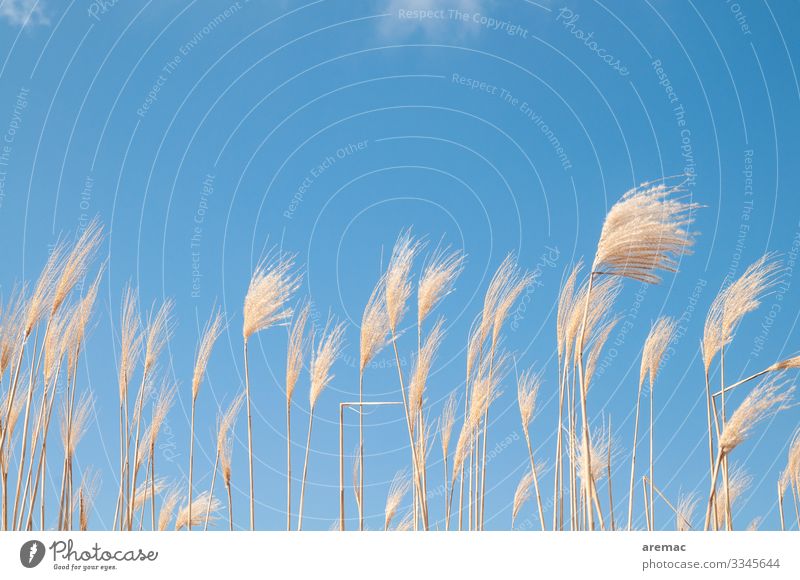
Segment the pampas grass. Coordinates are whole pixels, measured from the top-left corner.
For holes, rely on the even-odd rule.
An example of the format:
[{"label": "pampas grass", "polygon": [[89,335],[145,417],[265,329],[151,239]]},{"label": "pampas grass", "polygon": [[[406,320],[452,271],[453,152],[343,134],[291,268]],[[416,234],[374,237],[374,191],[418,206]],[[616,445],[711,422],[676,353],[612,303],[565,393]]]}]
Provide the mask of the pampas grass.
[{"label": "pampas grass", "polygon": [[457,405],[457,399],[456,392],[453,390],[445,402],[439,424],[439,430],[443,459],[444,477],[443,481],[444,489],[445,523],[445,530],[449,530],[450,522],[450,506],[448,500],[449,496],[448,491],[448,459],[450,443],[454,424]]},{"label": "pampas grass", "polygon": [[193,517],[193,462],[195,411],[199,390],[205,376],[208,364],[214,344],[222,332],[224,325],[223,314],[218,310],[213,308],[211,316],[204,329],[201,337],[196,356],[192,381],[191,402],[189,470],[187,511],[186,520],[186,527],[190,532],[195,521]]},{"label": "pampas grass", "polygon": [[546,527],[537,474],[537,469],[534,457],[530,434],[530,424],[534,415],[537,395],[541,385],[541,375],[529,369],[523,372],[518,379],[518,404],[521,418],[523,433],[526,441],[530,463],[530,476],[535,489],[538,513],[541,527],[544,532]]},{"label": "pampas grass", "polygon": [[417,502],[419,502],[425,529],[428,530],[428,521],[426,499],[423,495],[420,467],[416,451],[416,443],[414,439],[413,423],[414,419],[411,415],[397,343],[399,324],[406,312],[408,302],[412,293],[411,270],[422,245],[412,237],[410,230],[405,230],[398,238],[394,246],[383,280],[384,297],[388,322],[398,375],[412,458],[412,477],[415,485],[414,506],[413,510],[415,525],[417,514]]},{"label": "pampas grass", "polygon": [[244,302],[243,311],[243,339],[248,437],[250,520],[251,531],[255,529],[255,498],[253,464],[252,421],[248,350],[249,339],[255,334],[277,324],[283,323],[291,318],[294,310],[287,304],[301,285],[302,276],[294,271],[294,256],[290,254],[273,253],[262,260],[256,268],[251,278]]},{"label": "pampas grass", "polygon": [[[445,297],[452,292],[465,263],[463,252],[438,247],[415,269],[424,245],[407,230],[401,233],[362,313],[358,348],[359,402],[340,403],[340,466],[343,462],[343,409],[348,405],[359,410],[359,443],[353,457],[353,489],[358,507],[359,529],[366,529],[364,410],[369,405],[403,405],[412,463],[392,480],[383,515],[383,529],[429,529],[429,496],[443,494],[444,529],[450,529],[454,495],[458,492],[458,529],[483,530],[491,511],[489,468],[504,462],[491,462],[490,410],[504,388],[512,354],[502,332],[534,281],[511,253],[503,259],[489,281],[466,338],[463,421],[455,390],[445,398],[438,421],[431,421],[427,406],[454,387],[439,383],[436,354],[445,348],[445,319],[432,320]],[[140,315],[138,292],[132,285],[123,289],[117,355],[119,410],[119,474],[114,529],[208,527],[223,505],[214,495],[219,470],[228,497],[228,529],[234,529],[232,502],[232,452],[236,415],[247,403],[250,528],[255,529],[254,463],[248,343],[255,334],[278,325],[290,326],[285,354],[286,456],[286,528],[292,529],[292,402],[306,362],[306,343],[311,342],[309,367],[309,413],[296,529],[302,529],[314,422],[320,412],[319,398],[333,380],[333,367],[343,348],[344,326],[330,320],[314,341],[310,301],[292,303],[302,280],[291,255],[273,252],[256,267],[244,298],[242,327],[245,388],[218,417],[210,491],[194,494],[195,476],[212,467],[194,463],[196,407],[215,341],[223,330],[222,315],[215,310],[199,341],[192,378],[188,486],[164,491],[154,454],[176,392],[176,378],[167,379],[159,363],[173,333],[173,302],[169,299]],[[628,320],[614,313],[614,303],[625,279],[653,285],[675,269],[694,241],[689,229],[697,206],[685,198],[680,186],[663,181],[643,185],[625,194],[607,213],[590,268],[579,262],[567,269],[558,298],[555,327],[558,393],[552,502],[542,502],[542,458],[534,458],[536,400],[544,375],[528,370],[516,378],[517,402],[530,466],[513,496],[511,515],[513,528],[526,501],[536,495],[536,511],[542,530],[551,516],[553,530],[616,529],[611,477],[617,465],[611,438],[611,420],[590,424],[590,398],[604,404],[604,356],[628,330]],[[35,518],[42,529],[89,529],[97,481],[79,457],[79,444],[93,412],[93,399],[80,389],[79,362],[104,270],[86,280],[102,241],[102,229],[95,220],[73,244],[58,241],[33,285],[18,285],[0,304],[0,471],[2,529],[33,530]],[[778,281],[781,269],[775,255],[767,254],[722,288],[712,304],[703,330],[702,353],[706,392],[710,482],[705,529],[733,529],[735,502],[749,483],[743,471],[728,469],[729,458],[763,420],[788,407],[792,390],[785,373],[800,368],[800,355],[788,356],[734,382],[726,380],[726,355],[744,317],[755,310]],[[655,495],[674,511],[677,530],[690,530],[697,496],[683,493],[675,504],[656,485],[654,474],[654,384],[677,329],[674,321],[663,316],[654,323],[643,346],[633,429],[627,527],[632,527],[642,391],[649,382],[649,470],[641,477],[647,527],[656,530]],[[364,383],[365,372],[381,350],[391,344],[402,401],[370,401]],[[794,435],[777,487],[781,529],[786,529],[784,498],[789,490],[800,515],[800,436]],[[442,447],[444,484],[427,470],[435,428]],[[60,409],[62,451],[47,453],[50,422],[56,406]],[[732,391],[761,379],[730,414]],[[49,490],[52,463],[61,466],[61,490]],[[344,529],[344,467],[340,468],[340,529]],[[598,484],[607,477],[608,508],[598,495]],[[415,327],[417,346],[401,354]],[[712,391],[710,383],[719,362],[719,385]],[[412,491],[408,513],[401,518],[405,496]],[[84,475],[77,489],[73,479],[76,468]]]},{"label": "pampas grass", "polygon": [[512,506],[512,520],[511,525],[512,529],[522,506],[531,496],[531,488],[534,481],[534,476],[533,472],[527,472],[521,479],[515,491]]},{"label": "pampas grass", "polygon": [[[229,524],[230,530],[233,530],[232,505],[231,489],[230,491],[232,470],[231,461],[232,457],[233,433],[235,423],[244,401],[244,393],[239,393],[232,401],[226,411],[218,416],[218,426],[216,444],[215,464],[212,472],[211,487],[209,494],[209,503],[206,513],[210,513],[210,503],[213,496],[218,465],[221,467],[222,477],[228,496]],[[204,531],[208,529],[209,519],[205,518]]]},{"label": "pampas grass", "polygon": [[[582,450],[586,453],[585,464],[587,468],[592,465],[583,358],[592,289],[595,277],[604,275],[630,279],[654,285],[661,281],[660,271],[674,272],[677,268],[677,259],[688,252],[693,242],[692,235],[688,232],[697,204],[685,201],[678,196],[682,191],[681,186],[662,182],[648,183],[627,192],[609,211],[604,222],[589,276],[581,328],[577,335],[576,355],[578,364],[578,376],[581,387],[581,410],[583,441]],[[592,497],[597,504],[596,490],[590,473],[585,473],[583,479],[585,500],[587,507],[589,529],[594,529],[594,519],[591,506]],[[602,527],[602,513],[598,513]]]},{"label": "pampas grass", "polygon": [[173,517],[175,509],[181,500],[179,487],[176,486],[171,489],[167,495],[163,498],[159,513],[158,524],[158,531],[165,531],[168,529]]},{"label": "pampas grass", "polygon": [[692,529],[693,514],[699,503],[699,498],[693,493],[683,495],[679,498],[676,510],[676,531],[688,531]]},{"label": "pampas grass", "polygon": [[208,519],[212,522],[216,520],[216,514],[219,510],[221,506],[220,501],[213,497],[209,502],[210,492],[202,492],[193,502],[193,504],[188,504],[181,509],[178,513],[175,524],[175,530],[178,531],[195,526],[198,526]]},{"label": "pampas grass", "polygon": [[395,516],[405,496],[411,488],[411,482],[406,471],[398,471],[395,475],[390,485],[386,501],[384,513],[384,531],[389,530],[391,523]]},{"label": "pampas grass", "polygon": [[408,403],[411,420],[412,433],[414,433],[423,410],[423,398],[430,370],[437,351],[444,337],[444,319],[439,318],[420,350],[412,372],[408,395]]},{"label": "pampas grass", "polygon": [[[762,381],[760,385],[753,390],[731,416],[730,420],[726,423],[719,439],[719,448],[711,480],[711,488],[705,522],[705,529],[708,529],[714,500],[716,483],[721,461],[748,438],[757,424],[776,413],[787,408],[795,387],[787,387],[780,374]],[[728,529],[732,529],[730,506],[731,491],[728,483],[725,487],[724,499],[727,504],[725,511],[725,515],[728,525]]]},{"label": "pampas grass", "polygon": [[150,470],[149,476],[151,484],[151,521],[152,529],[155,529],[156,525],[155,491],[154,487],[156,469],[155,468],[155,448],[158,437],[167,415],[173,403],[177,390],[176,385],[165,382],[159,391],[152,408],[151,420],[148,432],[147,439],[149,444],[148,455],[148,463]]},{"label": "pampas grass", "polygon": [[314,412],[319,397],[334,377],[332,370],[333,364],[338,358],[342,348],[345,328],[344,323],[334,323],[333,319],[329,318],[316,349],[313,354],[310,367],[309,417],[308,430],[303,471],[301,483],[301,490],[298,514],[298,532],[302,529],[305,488],[308,470],[310,446]]},{"label": "pampas grass", "polygon": [[381,279],[371,294],[363,312],[360,333],[359,370],[359,404],[362,405],[359,409],[359,441],[358,458],[359,480],[358,484],[359,510],[359,528],[363,530],[364,522],[363,506],[365,470],[364,461],[363,407],[364,399],[364,373],[367,366],[386,344],[386,338],[389,331],[389,324],[386,306],[384,280]]},{"label": "pampas grass", "polygon": [[[786,467],[781,474],[778,480],[778,500],[780,515],[781,529],[785,531],[785,522],[783,508],[783,500],[787,488],[791,486],[793,497],[800,491],[800,429],[796,429],[790,442],[787,457],[787,463]],[[800,515],[798,515],[798,527],[800,527]]]},{"label": "pampas grass", "polygon": [[418,286],[418,301],[417,314],[418,328],[422,327],[423,322],[440,301],[453,290],[455,281],[463,269],[465,258],[460,250],[452,251],[448,249],[437,248],[429,259],[421,274]]},{"label": "pampas grass", "polygon": [[292,397],[303,366],[303,356],[305,348],[305,342],[304,335],[310,311],[310,303],[306,303],[293,322],[289,337],[287,348],[286,379],[285,387],[286,409],[286,417],[287,467],[287,531],[291,530],[291,407]]},{"label": "pampas grass", "polygon": [[[653,324],[644,344],[641,361],[636,403],[634,430],[631,458],[631,470],[629,492],[628,519],[627,528],[631,530],[633,510],[633,499],[636,457],[638,442],[638,430],[641,395],[645,380],[649,377],[650,389],[650,426],[649,430],[650,440],[650,505],[653,506],[654,502],[653,492],[654,486],[653,479],[654,475],[653,462],[653,388],[661,363],[669,345],[673,340],[677,326],[674,320],[667,317],[661,317]],[[654,509],[650,516],[654,521]]]}]

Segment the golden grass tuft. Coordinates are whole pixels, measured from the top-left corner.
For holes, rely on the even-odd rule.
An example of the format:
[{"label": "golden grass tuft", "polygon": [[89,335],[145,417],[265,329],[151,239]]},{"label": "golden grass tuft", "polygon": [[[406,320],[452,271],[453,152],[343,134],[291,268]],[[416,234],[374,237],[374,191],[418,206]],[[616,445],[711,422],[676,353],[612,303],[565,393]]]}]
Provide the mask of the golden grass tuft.
[{"label": "golden grass tuft", "polygon": [[175,528],[176,531],[197,526],[208,520],[212,522],[217,519],[216,513],[221,509],[221,503],[215,498],[210,499],[210,493],[206,491],[202,493],[194,500],[179,511],[176,519]]},{"label": "golden grass tuft", "polygon": [[174,305],[172,299],[166,299],[155,313],[151,310],[147,324],[145,344],[144,369],[145,374],[149,374],[152,370],[162,351],[169,341],[173,333],[174,328],[172,323],[171,316]]},{"label": "golden grass tuft", "polygon": [[[569,359],[572,345],[575,339],[574,333],[570,336],[569,331],[578,303],[577,297],[575,291],[578,277],[583,266],[582,261],[579,261],[573,268],[570,274],[561,289],[559,294],[557,310],[556,330],[557,342],[557,353],[560,360]],[[576,327],[574,332],[578,332]]]},{"label": "golden grass tuft", "polygon": [[441,444],[443,453],[443,457],[447,458],[452,434],[452,430],[454,425],[457,406],[457,396],[455,391],[452,391],[445,402],[439,424],[439,431]]},{"label": "golden grass tuft", "polygon": [[614,329],[619,321],[619,317],[603,322],[597,330],[588,347],[589,351],[587,359],[584,383],[587,391],[591,384],[604,347]]},{"label": "golden grass tuft", "polygon": [[203,380],[214,344],[224,329],[224,318],[221,312],[215,308],[204,328],[196,355],[192,381],[192,401],[196,400]]},{"label": "golden grass tuft", "polygon": [[60,429],[60,433],[65,452],[66,457],[70,458],[74,455],[76,447],[88,429],[88,422],[90,414],[93,408],[94,400],[92,396],[88,394],[84,394],[79,401],[76,409],[71,416],[71,421],[66,406],[62,409]]},{"label": "golden grass tuft", "polygon": [[287,304],[291,298],[300,286],[302,279],[302,275],[294,272],[294,255],[272,252],[258,264],[251,278],[244,303],[243,316],[243,336],[246,341],[254,334],[260,332],[272,326],[286,321],[291,318],[293,311]]},{"label": "golden grass tuft", "polygon": [[233,439],[233,431],[236,420],[244,402],[244,392],[236,396],[220,419],[217,437],[217,452],[219,457],[223,480],[226,486],[230,486],[232,470],[231,464]]},{"label": "golden grass tuft", "polygon": [[53,304],[53,292],[62,268],[67,250],[65,243],[59,242],[51,252],[45,265],[41,272],[33,291],[25,306],[24,338],[27,339],[45,314],[51,311]]},{"label": "golden grass tuft", "polygon": [[286,372],[285,395],[287,404],[291,402],[295,388],[303,366],[303,356],[305,348],[305,329],[310,312],[310,303],[306,303],[300,310],[292,325],[287,346],[287,357]]},{"label": "golden grass tuft", "polygon": [[452,251],[447,248],[437,248],[433,253],[423,269],[418,286],[418,325],[420,326],[437,304],[448,294],[452,291],[456,279],[463,269],[465,257],[460,250]]},{"label": "golden grass tuft", "polygon": [[699,503],[699,499],[697,495],[693,493],[681,495],[676,506],[676,531],[690,531],[693,527],[693,515]]},{"label": "golden grass tuft", "polygon": [[698,204],[687,202],[677,195],[683,193],[682,185],[672,185],[662,181],[643,184],[630,190],[609,210],[603,225],[593,265],[592,272],[624,277],[655,285],[661,281],[658,271],[676,272],[677,268],[677,258],[689,252],[694,236],[686,229],[692,224],[694,211],[699,208]]},{"label": "golden grass tuft", "polygon": [[175,509],[178,504],[181,500],[181,495],[179,487],[175,486],[167,493],[162,502],[159,512],[158,523],[158,531],[165,531],[168,529],[173,517]]},{"label": "golden grass tuft", "polygon": [[639,380],[641,385],[644,381],[645,377],[649,376],[650,384],[653,385],[664,356],[675,335],[677,324],[674,320],[668,317],[661,317],[653,324],[644,344],[642,355]]},{"label": "golden grass tuft", "polygon": [[127,399],[130,380],[140,353],[142,337],[139,331],[139,319],[137,310],[138,292],[129,284],[123,292],[121,322],[120,320],[121,334],[119,368],[119,392],[121,405]]},{"label": "golden grass tuft", "polygon": [[432,329],[420,351],[413,370],[409,387],[409,411],[413,429],[415,421],[422,408],[424,393],[431,367],[437,351],[444,337],[444,319],[440,318]]},{"label": "golden grass tuft", "polygon": [[136,491],[133,497],[133,507],[134,511],[145,504],[146,502],[151,501],[155,494],[160,493],[166,486],[164,479],[157,479],[153,482],[145,481],[136,488]]},{"label": "golden grass tuft", "polygon": [[405,496],[411,488],[411,482],[406,471],[402,470],[396,473],[390,485],[386,500],[384,516],[384,529],[388,530]]},{"label": "golden grass tuft", "polygon": [[385,294],[385,282],[383,277],[370,296],[363,313],[360,331],[360,352],[359,369],[362,374],[366,367],[387,343],[387,335],[389,331],[389,322]]},{"label": "golden grass tuft", "polygon": [[590,470],[587,470],[586,461],[585,445],[580,441],[576,441],[575,445],[577,457],[575,462],[582,467],[578,472],[578,477],[583,478],[586,473],[591,473],[591,477],[596,481],[600,481],[606,476],[609,465],[609,457],[613,458],[615,454],[614,443],[612,439],[611,434],[605,426],[600,429],[594,431],[591,435],[591,445],[588,456],[590,457]]},{"label": "golden grass tuft", "polygon": [[410,229],[400,234],[393,248],[384,278],[384,291],[389,327],[393,334],[397,333],[398,326],[406,311],[408,300],[412,294],[411,273],[414,261],[421,248],[421,244],[412,237]]},{"label": "golden grass tuft", "polygon": [[[731,472],[729,482],[730,505],[734,505],[743,495],[752,484],[752,476],[740,465],[736,465]],[[721,483],[714,496],[715,500],[714,508],[718,523],[724,522],[725,517],[726,507],[724,487]]]},{"label": "golden grass tuft", "polygon": [[796,369],[800,368],[800,355],[789,358],[778,362],[769,367],[767,371],[771,372],[787,370]]},{"label": "golden grass tuft", "polygon": [[100,478],[99,473],[88,468],[83,474],[79,490],[79,529],[86,532],[89,528],[89,514],[93,508],[94,500],[99,490],[100,484]]},{"label": "golden grass tuft", "polygon": [[534,415],[537,395],[542,383],[542,373],[527,369],[518,377],[517,386],[518,403],[522,424],[524,430],[528,429]]},{"label": "golden grass tuft", "polygon": [[343,344],[345,326],[344,322],[334,323],[333,319],[329,319],[323,332],[318,345],[312,357],[310,367],[310,379],[311,385],[309,397],[310,407],[314,408],[319,397],[324,390],[330,383],[334,377],[331,371],[334,363],[340,354]]},{"label": "golden grass tuft", "polygon": [[772,254],[766,254],[747,268],[741,277],[719,292],[713,301],[706,319],[703,335],[703,350],[704,364],[707,372],[715,356],[732,341],[736,328],[743,317],[759,307],[763,294],[778,282],[781,266]]},{"label": "golden grass tuft", "polygon": [[60,271],[60,275],[54,286],[51,310],[51,315],[57,311],[69,293],[85,275],[98,250],[103,237],[103,229],[96,217],[88,225],[64,259]]},{"label": "golden grass tuft", "polygon": [[531,490],[534,479],[533,471],[528,471],[520,480],[514,494],[512,509],[512,528],[517,518],[522,505],[531,498]]},{"label": "golden grass tuft", "polygon": [[764,380],[750,392],[741,404],[733,413],[725,425],[719,440],[719,447],[721,455],[726,455],[746,440],[752,431],[758,423],[780,411],[788,408],[794,388],[793,386],[787,388],[781,372]]}]

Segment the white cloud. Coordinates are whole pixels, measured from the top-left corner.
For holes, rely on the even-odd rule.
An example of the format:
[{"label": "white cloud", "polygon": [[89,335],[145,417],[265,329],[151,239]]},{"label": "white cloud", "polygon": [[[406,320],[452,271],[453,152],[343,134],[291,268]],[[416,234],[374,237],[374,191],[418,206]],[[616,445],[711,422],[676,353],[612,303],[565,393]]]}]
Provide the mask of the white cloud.
[{"label": "white cloud", "polygon": [[48,25],[50,22],[44,8],[44,0],[0,0],[0,18],[4,19],[10,24],[14,26],[23,26]]},{"label": "white cloud", "polygon": [[[393,36],[409,34],[417,30],[422,30],[428,35],[434,35],[444,25],[449,21],[448,11],[454,9],[467,13],[481,12],[486,6],[488,0],[387,0],[381,5],[390,16],[384,19],[381,25],[381,32],[387,36]],[[398,17],[401,12],[416,11],[438,11],[437,16],[430,18],[423,18],[415,19]],[[444,18],[436,17],[443,12]],[[468,26],[464,28],[468,30],[472,28]]]}]

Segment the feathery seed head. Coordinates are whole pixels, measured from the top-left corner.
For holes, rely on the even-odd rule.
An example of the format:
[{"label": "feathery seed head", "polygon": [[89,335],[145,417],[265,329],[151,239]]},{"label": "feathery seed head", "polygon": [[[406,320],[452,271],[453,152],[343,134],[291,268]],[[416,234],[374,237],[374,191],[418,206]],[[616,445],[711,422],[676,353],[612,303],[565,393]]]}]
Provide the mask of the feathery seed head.
[{"label": "feathery seed head", "polygon": [[428,336],[417,358],[409,387],[408,402],[412,425],[422,407],[424,392],[433,360],[444,336],[444,319],[440,318]]},{"label": "feathery seed head", "polygon": [[492,331],[492,342],[496,343],[504,322],[506,319],[511,308],[525,289],[529,287],[533,282],[534,278],[532,274],[526,272],[521,274],[516,268],[511,278],[503,289],[495,310]]},{"label": "feathery seed head", "polygon": [[769,367],[769,372],[787,370],[800,368],[800,355],[798,355],[778,362]]},{"label": "feathery seed head", "polygon": [[244,393],[240,393],[237,397],[235,397],[226,411],[218,420],[219,426],[217,440],[217,452],[219,455],[224,480],[230,483],[233,436],[232,432],[238,415],[242,407],[244,400]]},{"label": "feathery seed head", "polygon": [[[591,477],[596,481],[602,480],[607,473],[609,465],[609,453],[615,456],[615,448],[610,431],[604,426],[591,432],[591,438],[590,446],[591,467]],[[577,451],[576,463],[581,466],[578,475],[583,481],[586,477],[587,471],[585,447],[582,437],[576,434],[576,438],[580,439],[574,443]]]},{"label": "feathery seed head", "polygon": [[592,271],[624,277],[655,285],[660,282],[659,270],[673,272],[677,270],[677,258],[688,253],[693,241],[693,236],[687,229],[693,221],[693,213],[700,205],[674,197],[683,191],[680,185],[670,185],[663,181],[656,183],[648,183],[628,191],[609,211],[604,222],[593,265]]},{"label": "feathery seed head", "polygon": [[464,256],[460,249],[449,253],[448,248],[437,248],[424,268],[418,285],[418,325],[422,323],[442,298],[451,292],[455,281],[461,272],[464,262]]},{"label": "feathery seed head", "polygon": [[51,323],[50,328],[45,338],[44,343],[43,377],[45,386],[49,385],[58,365],[62,359],[69,340],[68,333],[70,329],[70,323],[78,310],[78,306],[57,312],[53,317]]},{"label": "feathery seed head", "polygon": [[66,245],[60,241],[51,252],[34,288],[33,292],[26,305],[24,335],[26,339],[53,304],[53,290],[58,276],[63,264],[66,251]]},{"label": "feathery seed head", "polygon": [[533,371],[533,369],[526,369],[519,377],[517,382],[518,400],[518,404],[520,412],[523,430],[527,431],[534,414],[537,395],[542,383],[542,373]]},{"label": "feathery seed head", "polygon": [[560,291],[558,302],[556,327],[557,337],[557,351],[559,359],[565,360],[569,358],[568,345],[575,339],[570,340],[568,333],[568,328],[569,322],[573,317],[573,312],[576,307],[576,300],[575,291],[577,280],[583,265],[581,260],[574,267]]},{"label": "feathery seed head", "polygon": [[144,504],[149,501],[150,501],[154,494],[159,494],[166,486],[165,481],[158,477],[151,485],[151,481],[144,481],[136,488],[133,501],[133,507],[135,511]]},{"label": "feathery seed head", "polygon": [[72,421],[68,421],[68,412],[66,406],[63,407],[61,413],[61,420],[60,433],[66,457],[72,457],[79,442],[88,429],[88,420],[94,404],[93,396],[84,394],[79,401],[72,417]]},{"label": "feathery seed head", "polygon": [[468,337],[466,363],[466,380],[467,384],[471,380],[472,374],[475,364],[480,357],[482,343],[477,320],[470,329]]},{"label": "feathery seed head", "polygon": [[148,438],[150,445],[150,451],[152,451],[155,445],[162,426],[171,407],[178,387],[165,381],[159,391],[153,406]]},{"label": "feathery seed head", "polygon": [[[731,506],[735,505],[752,483],[752,478],[746,470],[742,466],[737,464],[730,471],[729,482],[728,486]],[[718,521],[724,521],[726,510],[726,506],[724,485],[721,481],[715,493],[715,513]]]},{"label": "feathery seed head", "polygon": [[129,383],[140,352],[142,337],[139,331],[139,319],[136,305],[138,298],[136,290],[128,285],[123,293],[121,321],[121,332],[119,374],[119,381],[120,402],[127,400]]},{"label": "feathery seed head", "polygon": [[171,316],[174,304],[171,299],[166,299],[154,315],[151,309],[146,332],[144,366],[144,372],[149,374],[153,368],[161,352],[171,338],[173,331],[173,327]]},{"label": "feathery seed head", "polygon": [[653,325],[647,337],[643,348],[640,372],[640,386],[643,384],[645,377],[649,374],[651,389],[654,382],[665,354],[675,335],[677,324],[674,320],[668,317],[660,317]]},{"label": "feathery seed head", "polygon": [[334,376],[331,372],[334,363],[340,354],[343,344],[345,326],[342,322],[334,324],[333,319],[329,318],[318,345],[312,357],[310,368],[310,408],[314,408],[320,395],[332,380]]},{"label": "feathery seed head", "polygon": [[85,471],[83,475],[79,490],[79,527],[81,531],[88,531],[88,524],[89,514],[91,510],[96,496],[100,486],[100,480],[99,473],[90,468]]},{"label": "feathery seed head", "polygon": [[80,347],[85,338],[96,300],[104,268],[102,266],[94,280],[77,306],[69,328],[65,334],[64,340],[70,344],[64,344],[68,359],[68,373],[73,376],[77,363],[77,359]]},{"label": "feathery seed head", "polygon": [[0,378],[1,380],[7,368],[17,351],[24,335],[23,313],[25,305],[24,291],[24,287],[13,289],[9,302],[4,309],[0,317]]},{"label": "feathery seed head", "polygon": [[390,330],[395,333],[406,310],[407,302],[412,293],[411,272],[414,260],[421,248],[421,244],[412,237],[410,229],[400,234],[394,246],[384,278],[384,290],[388,321]]},{"label": "feathery seed head", "polygon": [[454,425],[457,403],[456,391],[452,391],[445,402],[439,424],[440,437],[443,453],[443,457],[447,458],[452,431]]},{"label": "feathery seed head", "polygon": [[[212,498],[209,503],[210,493],[207,491],[200,494],[196,499],[192,501],[190,510],[188,504],[181,508],[176,519],[175,530],[178,531],[189,526],[193,527],[203,524],[208,516],[209,523],[217,520],[216,513],[221,509],[221,503],[216,498]],[[188,516],[191,510],[191,520]]]},{"label": "feathery seed head", "polygon": [[800,427],[795,432],[790,443],[787,458],[787,465],[785,469],[782,473],[779,480],[779,487],[783,495],[789,484],[797,485],[800,480]]},{"label": "feathery seed head", "polygon": [[534,480],[532,471],[528,471],[521,479],[517,487],[514,495],[512,511],[512,528],[523,504],[531,498],[531,490]]},{"label": "feathery seed head", "polygon": [[585,378],[585,388],[587,391],[591,384],[603,349],[611,334],[619,321],[619,318],[615,318],[602,324],[593,338],[589,346],[589,353],[586,365]]},{"label": "feathery seed head", "polygon": [[84,277],[102,241],[102,227],[96,217],[89,224],[75,243],[70,252],[66,254],[60,272],[60,276],[55,284],[50,315],[54,314],[58,309],[74,286]]},{"label": "feathery seed head", "polygon": [[503,260],[490,281],[484,299],[484,303],[478,330],[481,345],[485,342],[490,332],[495,325],[496,317],[499,306],[506,296],[509,288],[514,286],[518,273],[515,258],[513,253],[509,253]]},{"label": "feathery seed head", "polygon": [[715,356],[731,342],[739,323],[746,314],[758,308],[763,294],[777,283],[780,272],[780,264],[772,254],[766,254],[746,269],[741,277],[720,291],[712,303],[705,322],[703,340],[703,354],[705,368],[707,372]]},{"label": "feathery seed head", "polygon": [[246,341],[254,334],[291,318],[292,314],[292,308],[286,305],[300,286],[303,275],[294,272],[294,255],[283,253],[271,252],[265,259],[260,262],[252,276],[244,302],[243,319],[243,336]]},{"label": "feathery seed head", "polygon": [[224,319],[222,314],[218,309],[213,308],[211,316],[204,329],[198,349],[194,368],[192,384],[192,400],[195,401],[198,395],[200,386],[203,380],[214,344],[222,332],[224,327]]},{"label": "feathery seed head", "polygon": [[158,530],[163,532],[167,530],[172,519],[175,508],[181,499],[181,492],[179,487],[175,485],[163,499],[159,513],[158,522]]},{"label": "feathery seed head", "polygon": [[385,507],[385,529],[388,529],[400,506],[404,497],[409,491],[411,486],[411,482],[406,471],[398,471],[395,475],[390,485]]},{"label": "feathery seed head", "polygon": [[387,335],[389,331],[389,324],[385,293],[385,280],[383,276],[369,298],[363,314],[360,333],[360,353],[359,370],[362,374],[368,364],[387,343]]},{"label": "feathery seed head", "polygon": [[779,373],[762,381],[759,385],[750,392],[725,425],[719,440],[719,450],[724,455],[729,454],[732,450],[745,441],[757,424],[764,419],[788,407],[795,387],[786,388],[786,383],[783,379],[783,373]]},{"label": "feathery seed head", "polygon": [[287,404],[291,403],[292,397],[303,366],[303,355],[305,348],[305,341],[304,337],[305,329],[310,312],[310,303],[306,303],[302,308],[294,321],[290,332],[287,349],[287,357],[285,393]]},{"label": "feathery seed head", "polygon": [[676,507],[676,531],[688,531],[692,529],[692,520],[693,514],[699,502],[698,497],[693,493],[685,495],[681,495]]}]

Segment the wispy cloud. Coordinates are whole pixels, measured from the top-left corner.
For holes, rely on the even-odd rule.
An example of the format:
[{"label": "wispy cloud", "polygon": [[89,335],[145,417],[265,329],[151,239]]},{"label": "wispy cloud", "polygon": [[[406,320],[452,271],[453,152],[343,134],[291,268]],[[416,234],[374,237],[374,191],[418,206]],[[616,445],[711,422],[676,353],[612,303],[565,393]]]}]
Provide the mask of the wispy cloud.
[{"label": "wispy cloud", "polygon": [[13,26],[24,26],[47,25],[51,22],[45,10],[45,5],[44,0],[0,0],[0,17]]},{"label": "wispy cloud", "polygon": [[[410,34],[416,31],[420,30],[429,35],[435,34],[446,20],[450,19],[448,10],[456,9],[466,13],[480,12],[487,4],[489,0],[385,0],[380,4],[391,16],[382,22],[380,32],[386,36],[394,36]],[[408,17],[407,15],[416,11],[431,13],[418,17]]]}]

